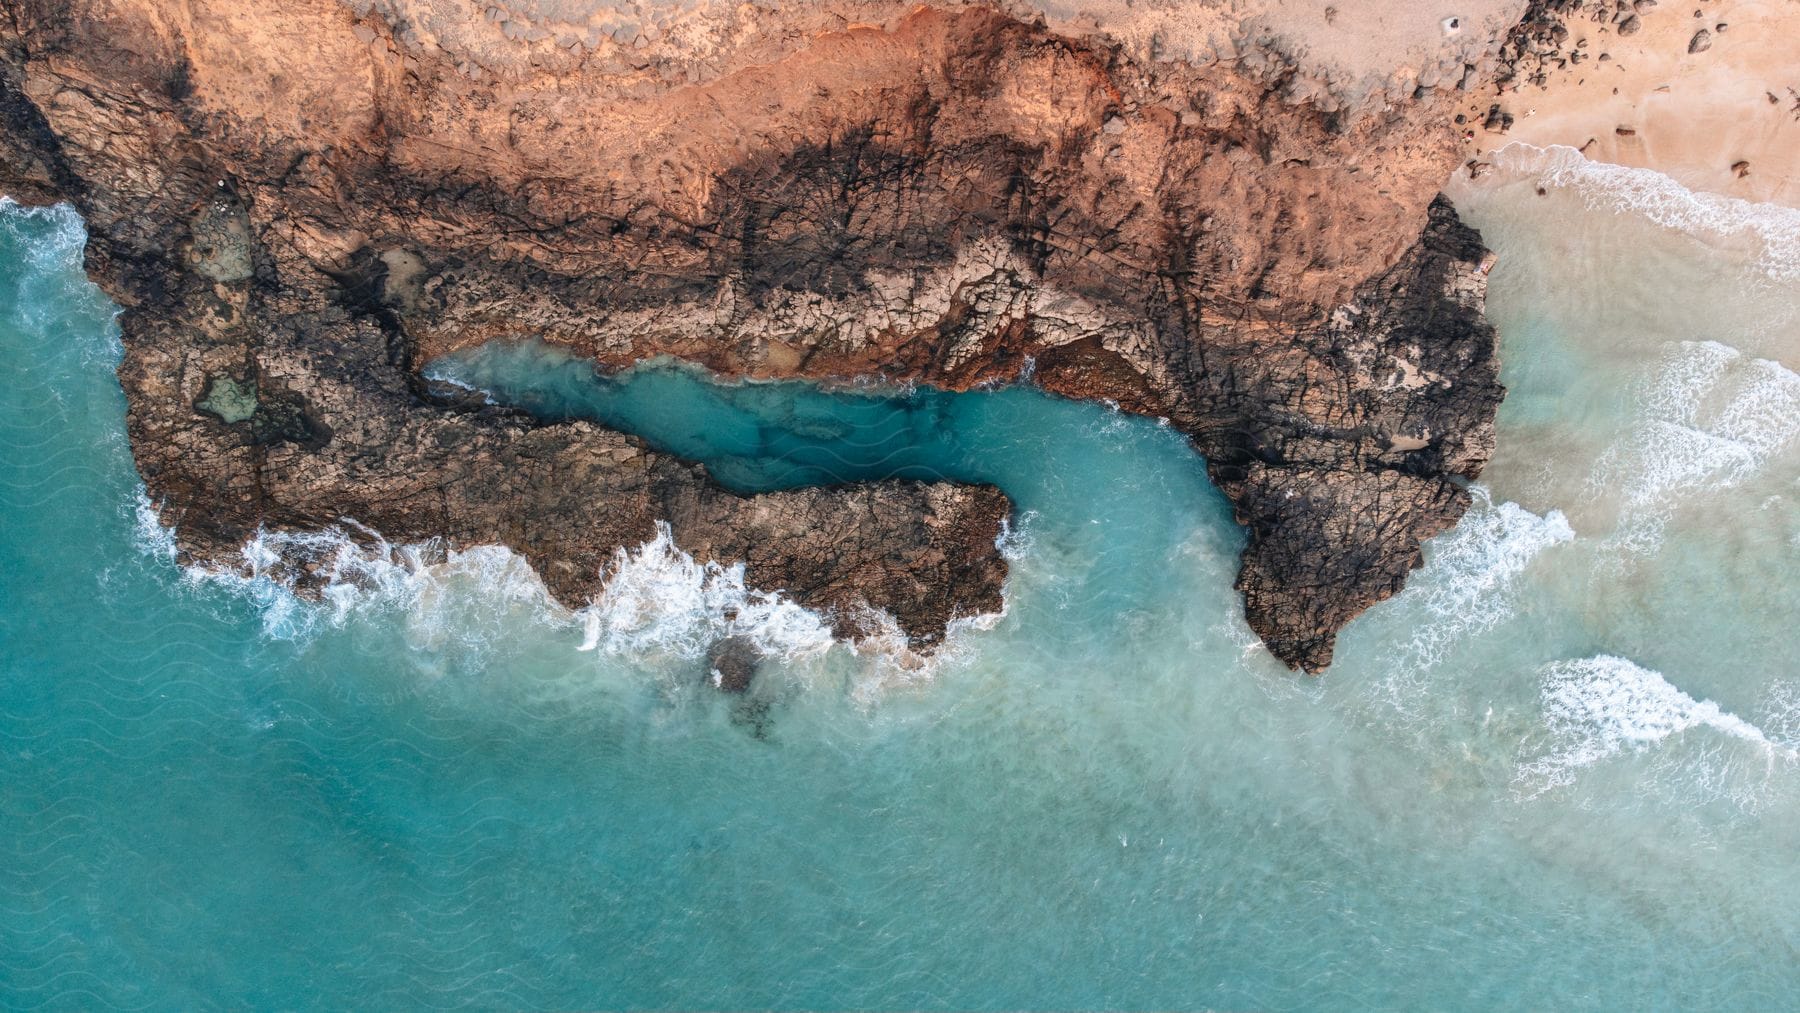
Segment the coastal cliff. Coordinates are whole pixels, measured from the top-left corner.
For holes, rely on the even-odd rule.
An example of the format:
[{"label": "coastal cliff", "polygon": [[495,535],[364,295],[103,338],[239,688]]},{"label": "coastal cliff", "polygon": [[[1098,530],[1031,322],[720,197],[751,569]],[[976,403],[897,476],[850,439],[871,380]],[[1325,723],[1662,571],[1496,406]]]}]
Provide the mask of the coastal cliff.
[{"label": "coastal cliff", "polygon": [[677,355],[729,377],[881,378],[958,389],[1020,380],[1167,420],[1190,439],[1250,534],[1239,580],[1250,625],[1288,665],[1322,670],[1343,624],[1401,587],[1425,540],[1455,523],[1490,452],[1499,398],[1493,329],[1482,319],[1484,248],[1436,191],[1462,158],[1450,113],[1497,70],[1475,43],[1445,47],[1439,64],[1369,84],[1322,72],[1279,39],[1240,31],[1221,52],[1169,54],[1129,33],[980,5],[830,4],[793,12],[701,5],[660,25],[548,19],[535,5],[303,0],[284,2],[0,1],[0,189],[21,200],[69,200],[89,224],[88,271],[121,307],[129,430],[138,467],[189,559],[229,560],[258,529],[309,530],[350,519],[391,539],[507,544],[527,557],[563,602],[583,602],[616,547],[648,541],[660,520],[696,558],[747,563],[746,582],[832,613],[845,637],[866,631],[866,605],[888,612],[915,644],[930,645],[954,616],[998,610],[1006,566],[995,545],[1010,505],[993,487],[890,481],[743,496],[719,487],[703,470],[588,422],[545,423],[432,384],[419,371],[432,358],[485,341],[536,336],[618,369],[653,355]]}]

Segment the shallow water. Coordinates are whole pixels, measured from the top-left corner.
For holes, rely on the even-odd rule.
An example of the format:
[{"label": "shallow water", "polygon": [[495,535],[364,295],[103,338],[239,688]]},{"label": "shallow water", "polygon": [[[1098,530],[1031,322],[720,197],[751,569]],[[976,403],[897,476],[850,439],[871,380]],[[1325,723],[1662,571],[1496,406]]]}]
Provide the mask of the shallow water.
[{"label": "shallow water", "polygon": [[1242,537],[1179,436],[1153,423],[1017,390],[885,400],[780,385],[716,388],[668,367],[605,384],[530,347],[486,351],[451,368],[465,380],[541,388],[539,408],[607,412],[746,489],[891,472],[996,481],[1018,501],[1008,612],[924,671],[824,643],[808,615],[768,599],[736,619],[789,658],[763,674],[770,708],[756,723],[701,682],[699,648],[752,593],[659,543],[616,563],[607,595],[585,616],[557,611],[510,554],[475,549],[438,568],[346,557],[331,601],[302,605],[268,582],[182,572],[140,498],[125,439],[110,308],[79,276],[80,224],[68,211],[0,212],[0,444],[0,979],[0,1006],[679,1007],[1770,1008],[1792,1002],[1800,940],[1800,683],[1785,647],[1799,617],[1798,281],[1784,267],[1780,214],[1739,213],[1765,232],[1715,234],[1646,180],[1597,180],[1523,162],[1454,196],[1501,256],[1490,293],[1509,385],[1496,457],[1469,518],[1435,543],[1407,591],[1351,625],[1324,679],[1291,676],[1253,642],[1230,586]]}]

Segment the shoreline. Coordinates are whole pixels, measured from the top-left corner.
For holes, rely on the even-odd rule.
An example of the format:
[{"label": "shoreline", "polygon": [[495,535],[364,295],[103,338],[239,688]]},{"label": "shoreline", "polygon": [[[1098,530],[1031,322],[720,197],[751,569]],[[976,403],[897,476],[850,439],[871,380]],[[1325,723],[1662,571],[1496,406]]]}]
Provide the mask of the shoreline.
[{"label": "shoreline", "polygon": [[1459,110],[1469,164],[1490,160],[1513,141],[1544,148],[1566,145],[1593,161],[1658,171],[1689,190],[1800,208],[1800,60],[1795,59],[1793,40],[1800,38],[1800,5],[1772,0],[1733,0],[1689,6],[1640,0],[1629,13],[1608,4],[1586,4],[1514,31],[1508,45],[1513,77],[1476,92]]}]

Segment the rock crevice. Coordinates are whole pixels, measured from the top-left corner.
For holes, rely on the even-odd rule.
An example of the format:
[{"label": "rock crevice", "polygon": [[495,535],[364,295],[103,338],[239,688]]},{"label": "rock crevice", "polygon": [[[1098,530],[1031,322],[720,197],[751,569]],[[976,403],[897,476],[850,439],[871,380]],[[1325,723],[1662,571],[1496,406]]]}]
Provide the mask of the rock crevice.
[{"label": "rock crevice", "polygon": [[1399,588],[1425,539],[1454,523],[1491,448],[1497,385],[1492,330],[1482,319],[1481,242],[1435,193],[1458,159],[1445,96],[1430,90],[1397,105],[1382,95],[1358,104],[1296,81],[1291,63],[1146,61],[1100,31],[1060,35],[1042,21],[975,5],[845,4],[852,26],[814,24],[815,11],[723,41],[693,81],[654,44],[602,41],[579,65],[502,63],[543,40],[495,39],[453,51],[388,4],[298,0],[267,10],[208,0],[173,7],[153,0],[5,0],[1,185],[26,199],[70,199],[90,224],[89,271],[121,304],[132,447],[152,496],[179,507],[181,546],[195,558],[224,556],[260,526],[306,528],[349,516],[392,537],[506,543],[527,556],[559,598],[580,601],[615,547],[645,542],[660,519],[695,557],[747,563],[747,580],[852,619],[865,604],[889,611],[916,642],[931,643],[954,615],[997,610],[1006,567],[994,544],[1009,505],[997,489],[941,483],[881,482],[741,497],[716,486],[702,469],[585,422],[548,424],[465,402],[417,373],[429,359],[485,340],[537,336],[614,367],[672,354],[732,377],[878,377],[961,389],[1030,375],[1047,390],[1165,418],[1190,438],[1251,534],[1240,582],[1251,625],[1288,664],[1321,670],[1343,623]]}]

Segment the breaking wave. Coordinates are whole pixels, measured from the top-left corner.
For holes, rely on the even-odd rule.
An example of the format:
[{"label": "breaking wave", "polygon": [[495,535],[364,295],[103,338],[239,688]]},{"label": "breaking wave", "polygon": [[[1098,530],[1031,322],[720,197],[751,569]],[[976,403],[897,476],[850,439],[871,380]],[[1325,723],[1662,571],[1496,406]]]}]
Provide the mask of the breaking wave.
[{"label": "breaking wave", "polygon": [[1541,148],[1515,141],[1495,154],[1492,161],[1495,170],[1505,175],[1533,178],[1540,187],[1569,189],[1579,194],[1588,210],[1635,214],[1661,227],[1674,229],[1702,241],[1751,244],[1754,248],[1746,262],[1775,282],[1800,281],[1800,210],[1689,190],[1664,173],[1589,160],[1574,148],[1558,145]]},{"label": "breaking wave", "polygon": [[1588,484],[1589,495],[1618,499],[1620,520],[1608,543],[1631,554],[1648,554],[1661,546],[1667,521],[1683,500],[1697,493],[1732,488],[1755,475],[1800,434],[1800,377],[1776,362],[1750,357],[1715,341],[1687,342],[1670,347],[1643,390],[1631,431],[1601,454]]},{"label": "breaking wave", "polygon": [[[458,550],[438,540],[396,545],[347,517],[342,524],[315,531],[259,531],[241,546],[236,564],[199,563],[183,566],[181,579],[190,589],[225,588],[256,605],[265,635],[277,640],[306,640],[325,629],[341,628],[358,616],[401,613],[408,644],[433,651],[453,644],[476,649],[505,633],[508,624],[524,622],[550,627],[571,627],[568,611],[555,603],[530,565],[505,546],[485,545]],[[156,559],[173,560],[177,555],[173,529],[163,525],[155,506],[140,492],[137,506],[136,541],[140,551]],[[314,601],[296,591],[302,583],[317,592]]]},{"label": "breaking wave", "polygon": [[[658,522],[654,539],[635,549],[619,548],[602,576],[602,590],[591,605],[577,613],[585,635],[578,649],[640,659],[655,657],[701,660],[712,645],[729,636],[749,641],[764,655],[800,673],[802,681],[820,681],[838,673],[845,677],[850,697],[859,704],[871,705],[894,688],[931,681],[947,666],[968,659],[969,633],[994,628],[1006,611],[952,619],[941,642],[930,655],[915,650],[890,614],[867,608],[855,617],[857,627],[868,632],[849,643],[835,637],[830,616],[807,608],[778,593],[746,587],[744,564],[700,563],[676,544],[668,524]],[[1006,528],[999,537],[1001,550],[1016,554],[1022,534]]]},{"label": "breaking wave", "polygon": [[[1578,770],[1627,752],[1643,752],[1690,730],[1705,729],[1747,746],[1763,761],[1765,775],[1778,763],[1791,765],[1800,759],[1794,748],[1771,740],[1759,727],[1707,700],[1697,700],[1668,682],[1662,675],[1621,657],[1605,654],[1589,658],[1554,662],[1540,669],[1540,697],[1551,748],[1543,755],[1520,764],[1516,783],[1528,797],[1572,782]],[[1691,773],[1695,768],[1690,764],[1681,765]]]},{"label": "breaking wave", "polygon": [[578,650],[630,656],[659,653],[697,659],[722,636],[740,636],[751,640],[763,653],[797,660],[825,652],[835,643],[827,618],[778,594],[745,587],[743,564],[700,563],[675,544],[669,525],[658,521],[654,538],[636,549],[619,548],[603,575],[602,591],[592,604],[580,613],[585,636]]},{"label": "breaking wave", "polygon": [[[827,654],[848,656],[859,670],[850,674],[853,696],[872,700],[892,685],[929,679],[949,661],[964,658],[968,632],[993,628],[1005,612],[955,618],[933,654],[919,654],[889,614],[870,608],[856,618],[868,635],[847,643],[834,636],[831,618],[777,593],[746,586],[744,564],[701,563],[677,545],[668,524],[658,522],[654,538],[635,548],[620,547],[599,576],[599,592],[589,605],[573,612],[554,601],[531,564],[504,545],[484,545],[458,550],[438,540],[396,545],[349,518],[319,531],[260,531],[243,545],[236,565],[194,564],[182,568],[182,581],[191,588],[224,587],[256,605],[265,635],[278,640],[303,640],[362,616],[402,614],[407,641],[412,648],[477,650],[526,628],[581,633],[574,650],[642,660],[698,661],[719,640],[734,636],[752,642],[764,657],[792,666],[823,660]],[[140,553],[163,561],[177,558],[174,530],[163,525],[156,507],[140,490],[136,507],[136,540]],[[1003,548],[1018,553],[1020,532],[1009,533]],[[316,589],[316,601],[297,593],[301,582]]]},{"label": "breaking wave", "polygon": [[1522,574],[1546,549],[1575,539],[1575,534],[1561,510],[1551,510],[1541,517],[1510,501],[1495,505],[1485,489],[1477,485],[1470,490],[1475,502],[1454,529],[1429,543],[1426,567],[1412,578],[1412,585],[1395,600],[1415,604],[1414,632],[1401,654],[1411,663],[1404,668],[1417,672],[1437,664],[1456,646],[1491,629],[1513,614],[1512,591]]}]

